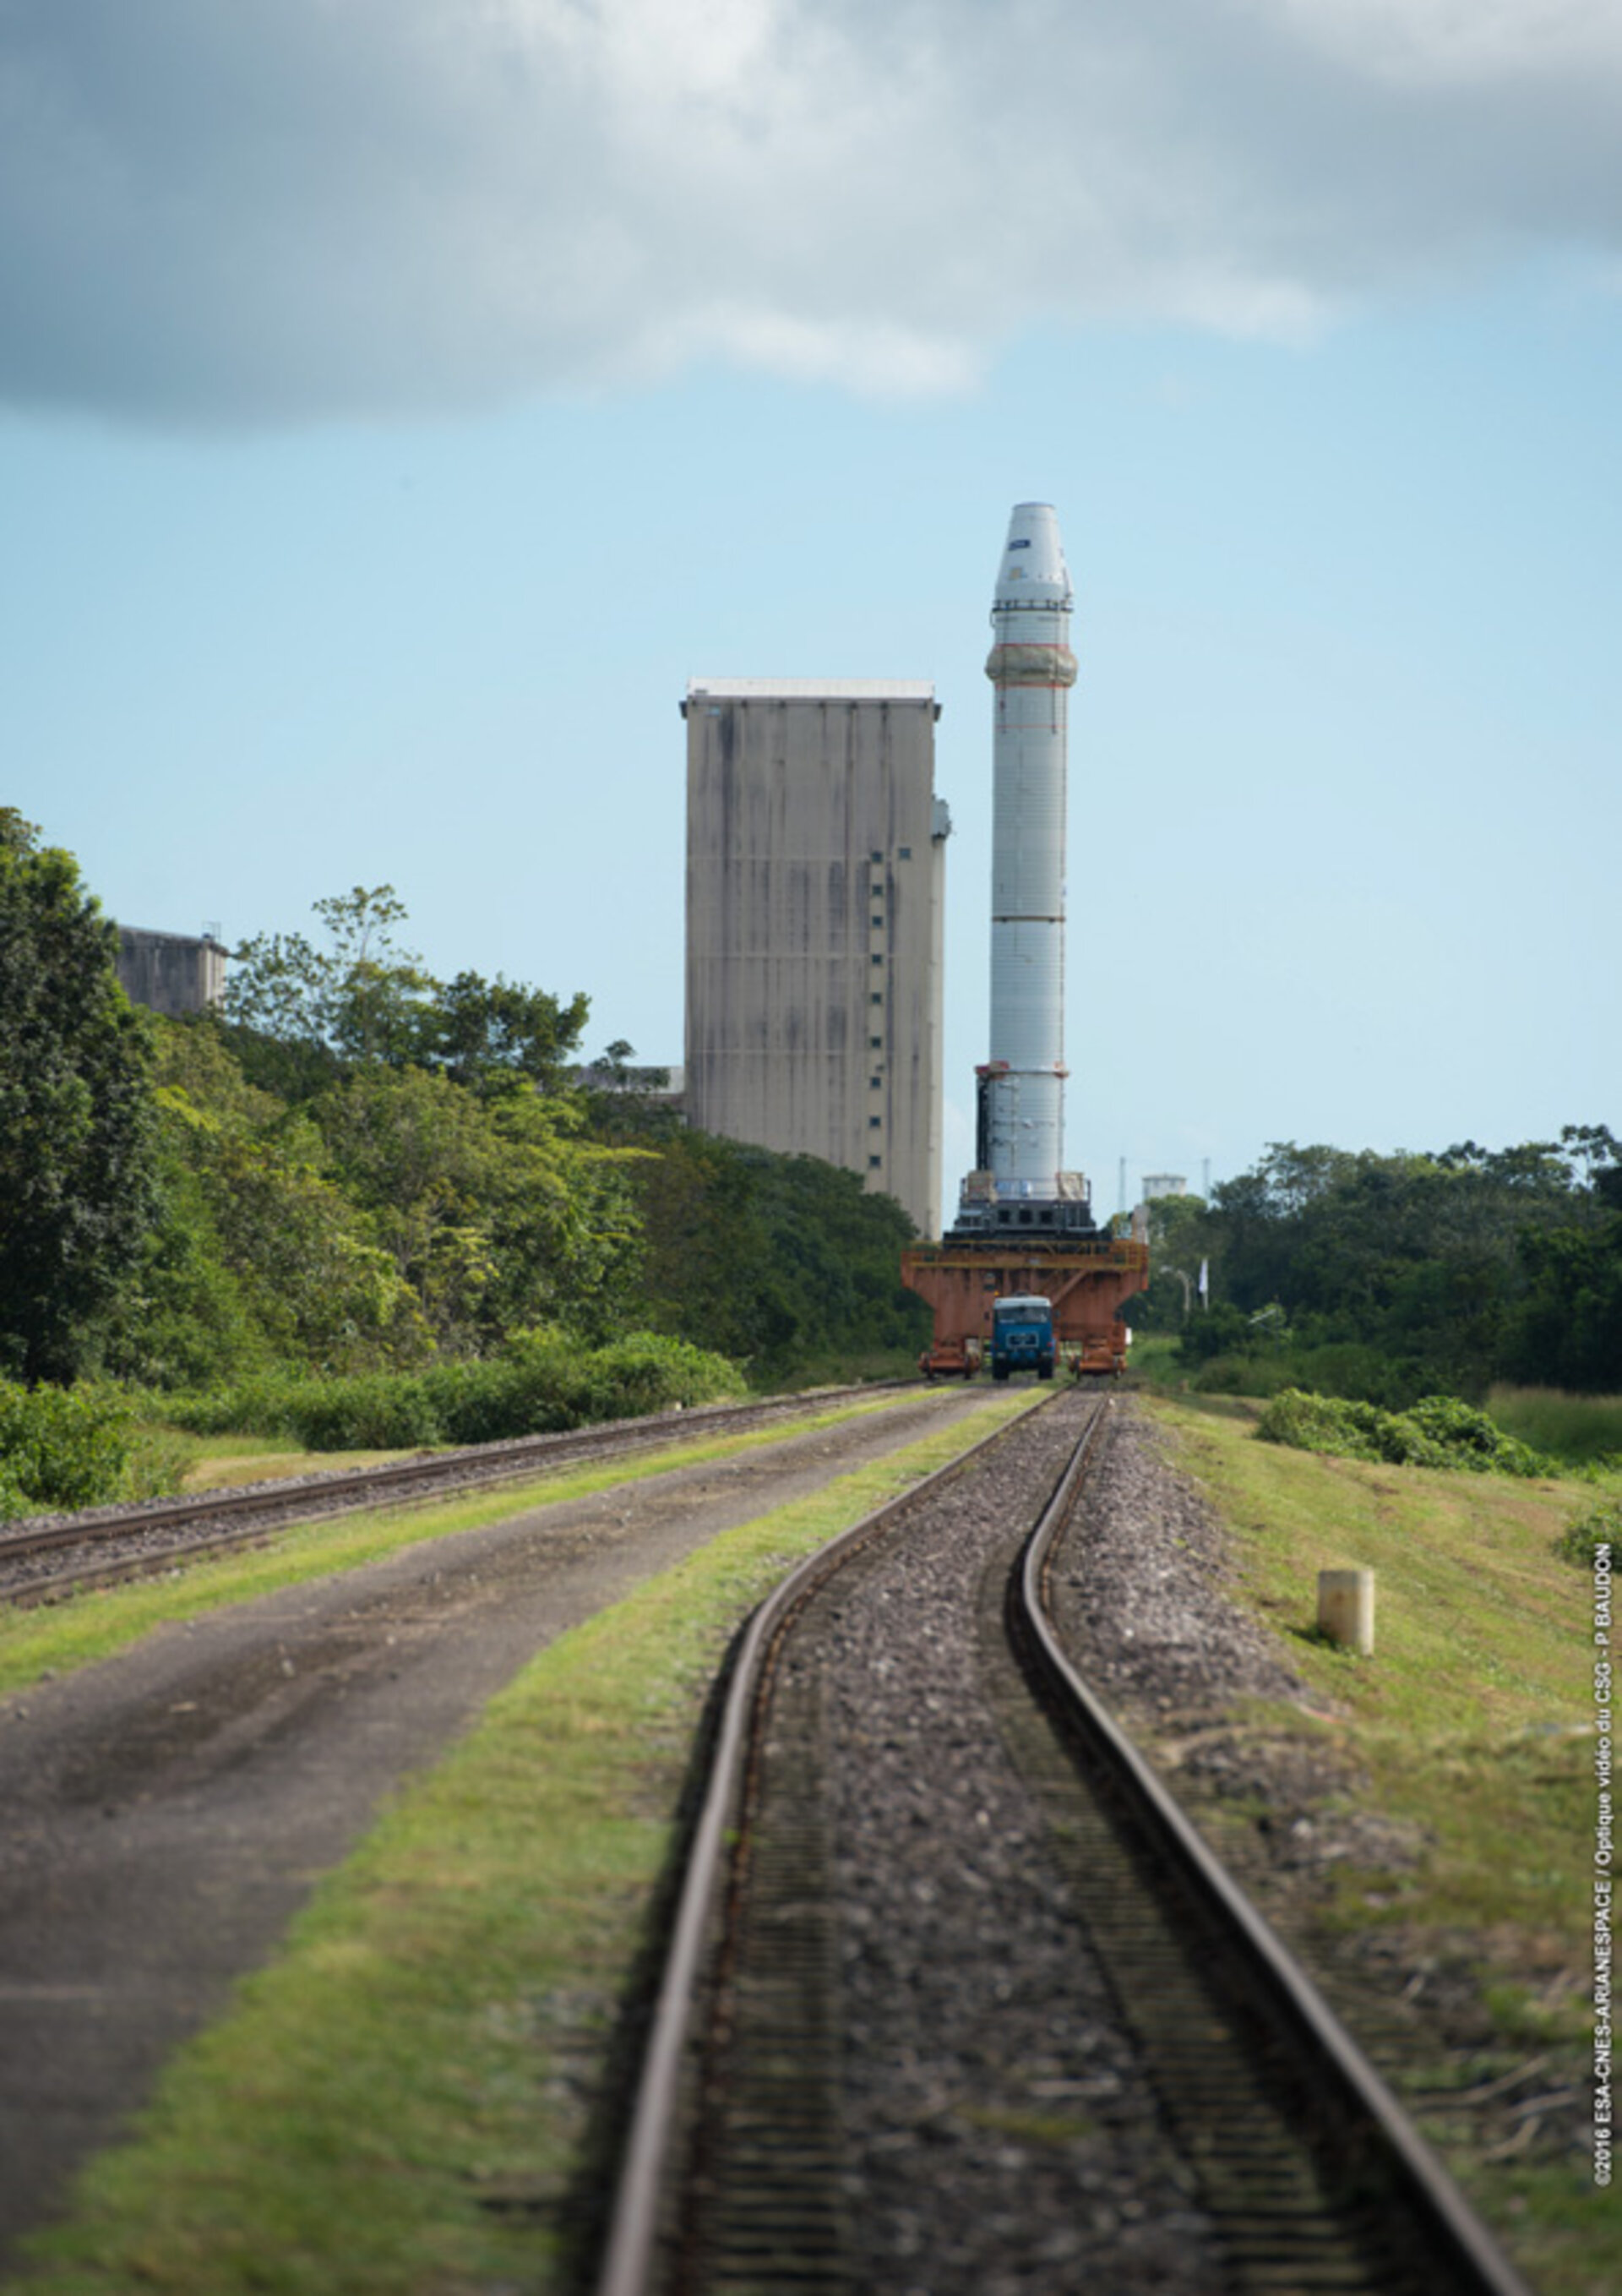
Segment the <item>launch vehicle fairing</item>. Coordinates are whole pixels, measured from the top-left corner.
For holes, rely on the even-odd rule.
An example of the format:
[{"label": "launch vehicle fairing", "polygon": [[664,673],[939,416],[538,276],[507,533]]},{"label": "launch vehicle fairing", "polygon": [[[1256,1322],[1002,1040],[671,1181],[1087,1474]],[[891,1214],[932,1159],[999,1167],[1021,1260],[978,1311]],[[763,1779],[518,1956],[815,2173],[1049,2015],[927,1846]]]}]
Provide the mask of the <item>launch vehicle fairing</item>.
[{"label": "launch vehicle fairing", "polygon": [[1074,1234],[1093,1227],[1085,1180],[1062,1169],[1063,998],[1068,692],[1077,672],[1069,641],[1072,596],[1055,511],[1051,504],[1025,502],[1013,509],[990,615],[995,639],[985,668],[995,689],[989,1058],[979,1073],[977,1169],[965,1179],[956,1234],[982,1233],[1015,1226]]}]

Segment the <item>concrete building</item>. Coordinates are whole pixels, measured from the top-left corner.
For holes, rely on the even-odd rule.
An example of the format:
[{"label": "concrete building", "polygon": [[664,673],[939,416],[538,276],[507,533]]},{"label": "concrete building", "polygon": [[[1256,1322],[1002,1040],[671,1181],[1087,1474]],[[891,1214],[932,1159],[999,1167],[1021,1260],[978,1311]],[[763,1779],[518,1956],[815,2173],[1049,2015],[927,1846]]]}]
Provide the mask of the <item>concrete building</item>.
[{"label": "concrete building", "polygon": [[941,1187],[941,1060],[945,847],[951,819],[934,791],[934,687],[917,681],[694,680],[682,706],[687,731],[688,804],[685,1107],[690,1124],[780,1152],[811,1153],[860,1173],[868,1187],[895,1195],[926,1237],[938,1234]]},{"label": "concrete building", "polygon": [[220,1003],[225,994],[226,951],[210,934],[197,938],[119,926],[119,979],[129,998],[170,1018],[201,1012]]}]

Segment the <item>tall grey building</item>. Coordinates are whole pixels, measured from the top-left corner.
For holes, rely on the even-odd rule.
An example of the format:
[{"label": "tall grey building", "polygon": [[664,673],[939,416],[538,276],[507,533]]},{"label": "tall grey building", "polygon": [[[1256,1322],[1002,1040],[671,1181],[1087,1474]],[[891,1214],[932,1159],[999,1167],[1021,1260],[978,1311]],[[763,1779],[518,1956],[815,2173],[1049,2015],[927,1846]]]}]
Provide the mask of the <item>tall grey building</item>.
[{"label": "tall grey building", "polygon": [[736,678],[693,681],[687,691],[688,819],[685,1109],[697,1128],[782,1152],[811,1153],[860,1173],[868,1186],[897,1196],[925,1237],[938,1234],[941,1187],[942,951],[946,808],[933,793],[934,727],[939,712],[930,684],[913,681]]},{"label": "tall grey building", "polygon": [[172,1018],[201,1012],[222,1003],[225,983],[226,950],[211,934],[195,937],[119,926],[117,966],[119,980],[131,1000]]}]

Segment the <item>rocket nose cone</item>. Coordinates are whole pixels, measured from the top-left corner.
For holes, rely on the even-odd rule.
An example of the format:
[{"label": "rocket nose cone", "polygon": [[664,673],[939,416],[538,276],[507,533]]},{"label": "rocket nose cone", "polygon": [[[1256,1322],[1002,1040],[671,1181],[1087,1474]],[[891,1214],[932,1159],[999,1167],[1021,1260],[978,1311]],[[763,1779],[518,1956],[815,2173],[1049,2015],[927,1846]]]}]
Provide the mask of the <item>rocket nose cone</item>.
[{"label": "rocket nose cone", "polygon": [[1026,503],[1014,505],[995,594],[994,611],[1012,608],[1069,608],[1071,591],[1055,509],[1049,504]]}]

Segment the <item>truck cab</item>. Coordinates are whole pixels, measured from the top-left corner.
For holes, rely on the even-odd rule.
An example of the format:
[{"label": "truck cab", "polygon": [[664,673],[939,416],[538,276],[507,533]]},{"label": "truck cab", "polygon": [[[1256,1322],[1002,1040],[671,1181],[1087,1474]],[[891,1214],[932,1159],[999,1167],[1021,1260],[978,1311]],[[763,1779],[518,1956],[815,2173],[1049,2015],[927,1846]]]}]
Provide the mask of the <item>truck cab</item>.
[{"label": "truck cab", "polygon": [[1014,1371],[1034,1371],[1039,1379],[1052,1379],[1055,1362],[1055,1340],[1052,1305],[1045,1296],[1024,1294],[995,1298],[991,1306],[991,1334],[987,1358],[994,1380],[1005,1382]]}]

